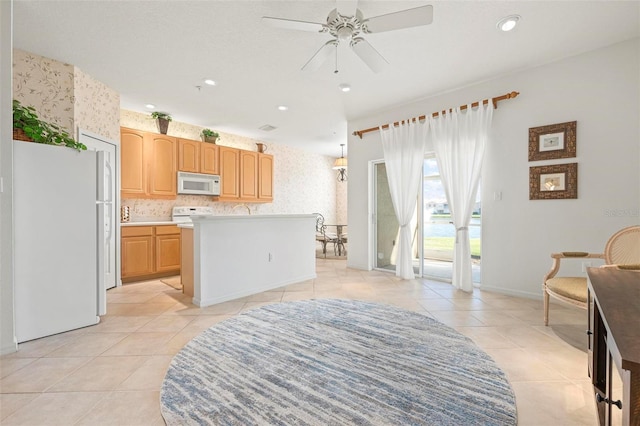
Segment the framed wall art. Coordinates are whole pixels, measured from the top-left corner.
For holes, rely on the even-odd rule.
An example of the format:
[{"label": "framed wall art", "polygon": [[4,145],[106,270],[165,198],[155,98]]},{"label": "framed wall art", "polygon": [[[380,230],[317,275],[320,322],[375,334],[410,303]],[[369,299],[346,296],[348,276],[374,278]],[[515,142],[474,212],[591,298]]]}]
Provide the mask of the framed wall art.
[{"label": "framed wall art", "polygon": [[576,157],[576,133],[577,121],[561,123],[531,128],[529,130],[529,161],[545,160]]},{"label": "framed wall art", "polygon": [[577,179],[578,163],[563,164],[530,167],[529,177],[530,200],[551,199],[577,199]]}]

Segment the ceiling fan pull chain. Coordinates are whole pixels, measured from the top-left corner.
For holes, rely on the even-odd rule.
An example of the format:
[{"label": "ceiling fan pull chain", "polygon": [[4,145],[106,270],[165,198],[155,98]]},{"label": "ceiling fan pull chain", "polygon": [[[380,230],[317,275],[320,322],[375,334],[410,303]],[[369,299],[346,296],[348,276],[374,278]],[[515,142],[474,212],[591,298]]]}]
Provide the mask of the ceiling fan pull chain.
[{"label": "ceiling fan pull chain", "polygon": [[335,74],[339,73],[338,66],[338,43],[336,43],[335,48],[335,67],[334,74]]}]

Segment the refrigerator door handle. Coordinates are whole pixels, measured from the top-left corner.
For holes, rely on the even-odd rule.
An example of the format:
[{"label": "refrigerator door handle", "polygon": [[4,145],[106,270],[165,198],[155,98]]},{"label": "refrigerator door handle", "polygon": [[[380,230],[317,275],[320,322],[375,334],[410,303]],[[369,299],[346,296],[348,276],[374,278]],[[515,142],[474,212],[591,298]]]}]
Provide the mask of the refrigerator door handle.
[{"label": "refrigerator door handle", "polygon": [[108,184],[108,192],[105,196],[104,201],[109,202],[109,203],[113,202],[114,196],[114,190],[112,186],[112,181],[113,171],[110,163],[105,160],[103,164],[107,173],[106,180]]},{"label": "refrigerator door handle", "polygon": [[106,198],[107,194],[105,194],[105,171],[106,167],[105,152],[103,151],[96,151],[97,165],[97,189],[96,198],[98,202],[108,201]]},{"label": "refrigerator door handle", "polygon": [[[96,151],[97,163],[97,197],[96,201],[97,209],[97,288],[98,293],[97,302],[97,315],[106,315],[106,303],[105,272],[104,258],[105,260],[105,247],[106,239],[105,226],[109,225],[108,232],[111,235],[111,223],[105,224],[105,216],[107,205],[104,203],[110,204],[111,198],[111,194],[105,194],[105,171],[110,173],[111,169],[106,160],[105,151]],[[110,222],[114,219],[110,217]],[[111,186],[109,178],[109,186]],[[113,190],[110,187],[109,191]]]},{"label": "refrigerator door handle", "polygon": [[97,202],[97,254],[97,292],[98,296],[96,301],[97,305],[97,315],[105,315],[107,302],[106,299],[105,276],[105,267],[104,263],[105,253],[105,234],[104,230],[105,224],[105,203]]}]

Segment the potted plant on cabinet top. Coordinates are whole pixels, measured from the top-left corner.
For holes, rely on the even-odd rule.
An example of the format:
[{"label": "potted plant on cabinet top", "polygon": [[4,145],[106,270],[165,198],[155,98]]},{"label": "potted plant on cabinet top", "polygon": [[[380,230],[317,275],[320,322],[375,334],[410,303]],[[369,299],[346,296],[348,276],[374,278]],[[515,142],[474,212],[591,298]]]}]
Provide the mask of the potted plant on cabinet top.
[{"label": "potted plant on cabinet top", "polygon": [[79,151],[87,149],[86,145],[76,141],[64,130],[57,125],[43,121],[39,119],[34,108],[30,106],[22,106],[20,101],[13,99],[13,139],[53,145],[64,146],[75,149]]},{"label": "potted plant on cabinet top", "polygon": [[214,143],[215,144],[217,139],[219,138],[219,133],[209,129],[203,129],[201,135],[204,142]]},{"label": "potted plant on cabinet top", "polygon": [[161,134],[167,134],[169,122],[172,121],[172,117],[167,113],[155,111],[151,113],[151,117],[157,120],[158,129]]}]

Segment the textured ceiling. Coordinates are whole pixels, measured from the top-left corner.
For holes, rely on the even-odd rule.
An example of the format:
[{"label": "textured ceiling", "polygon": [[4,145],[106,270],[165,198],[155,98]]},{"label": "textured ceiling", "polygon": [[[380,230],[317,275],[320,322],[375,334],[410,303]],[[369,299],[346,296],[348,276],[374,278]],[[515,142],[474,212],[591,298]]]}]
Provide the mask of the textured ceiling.
[{"label": "textured ceiling", "polygon": [[[346,143],[346,121],[402,103],[626,40],[640,35],[640,1],[362,1],[357,4],[366,18],[431,3],[435,9],[433,25],[365,36],[390,64],[383,72],[374,75],[347,46],[339,46],[337,58],[338,74],[333,59],[311,74],[299,70],[330,36],[323,34],[273,28],[261,23],[262,15],[323,23],[336,1],[162,1],[14,0],[14,47],[75,65],[120,93],[122,108],[146,113],[144,105],[151,102],[177,120],[270,142],[276,142],[327,155],[340,156],[340,143]],[[497,20],[512,13],[523,16],[519,26],[508,34],[496,30]],[[336,87],[341,83],[350,83],[353,91],[344,94]],[[258,129],[267,123],[278,128],[268,133]],[[215,88],[203,84],[205,77],[217,81]],[[277,105],[288,105],[289,111],[278,111]]]}]

